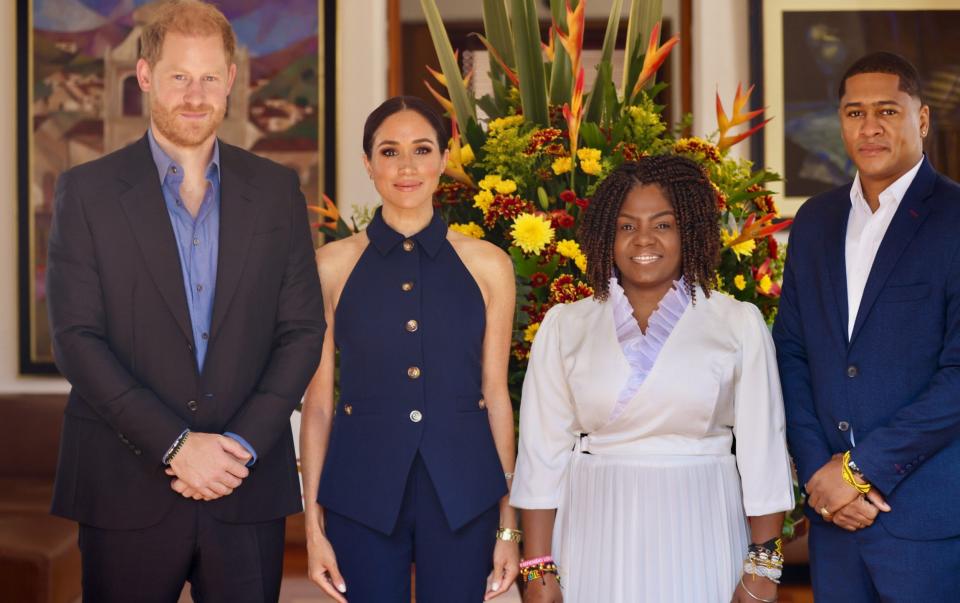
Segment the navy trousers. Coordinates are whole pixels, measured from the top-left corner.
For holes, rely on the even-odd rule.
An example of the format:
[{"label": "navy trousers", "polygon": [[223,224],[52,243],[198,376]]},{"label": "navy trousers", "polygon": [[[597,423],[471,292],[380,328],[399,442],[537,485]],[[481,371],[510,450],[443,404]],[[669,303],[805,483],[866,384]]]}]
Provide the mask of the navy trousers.
[{"label": "navy trousers", "polygon": [[833,525],[817,521],[810,526],[810,559],[814,596],[816,603],[954,603],[960,600],[960,538],[930,541],[906,540],[892,536],[879,521],[867,528],[851,533]]},{"label": "navy trousers", "polygon": [[274,603],[278,600],[282,575],[285,519],[252,524],[228,524],[213,518],[204,508],[204,502],[180,498],[159,524],[140,530],[108,530],[80,524],[79,540],[82,560],[82,580],[83,600],[98,603],[176,603],[185,583],[190,581],[193,600],[198,603]]},{"label": "navy trousers", "polygon": [[338,566],[347,585],[346,597],[352,603],[408,603],[411,599],[411,563],[416,566],[416,599],[418,603],[480,603],[483,599],[487,578],[492,569],[492,557],[499,518],[499,510],[496,504],[457,531],[450,530],[432,482],[419,453],[415,459],[407,482],[399,518],[393,533],[386,535],[334,512],[326,510],[326,532],[336,554]]}]

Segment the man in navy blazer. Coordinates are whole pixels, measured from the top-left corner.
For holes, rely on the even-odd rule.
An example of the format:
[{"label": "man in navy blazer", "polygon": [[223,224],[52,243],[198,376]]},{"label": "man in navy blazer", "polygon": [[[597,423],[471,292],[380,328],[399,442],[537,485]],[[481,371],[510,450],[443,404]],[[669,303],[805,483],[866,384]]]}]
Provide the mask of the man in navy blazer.
[{"label": "man in navy blazer", "polygon": [[960,517],[954,505],[960,498],[960,186],[935,171],[921,149],[929,128],[929,109],[921,102],[918,72],[903,58],[888,52],[863,57],[850,67],[841,82],[839,114],[844,145],[858,172],[854,182],[808,200],[797,214],[790,237],[781,303],[774,331],[786,408],[788,438],[800,480],[807,492],[812,578],[817,602],[916,602],[955,601],[960,595]]},{"label": "man in navy blazer", "polygon": [[285,516],[302,510],[290,418],[319,362],[324,331],[321,293],[304,201],[295,172],[216,139],[236,73],[234,33],[224,15],[212,5],[194,0],[160,4],[153,20],[143,29],[137,78],[150,100],[150,130],[137,143],[65,172],[58,181],[49,250],[47,288],[56,362],[73,387],[66,407],[52,512],[79,522],[84,600],[99,603],[176,602],[185,582],[190,581],[194,601],[276,602],[281,582]]}]

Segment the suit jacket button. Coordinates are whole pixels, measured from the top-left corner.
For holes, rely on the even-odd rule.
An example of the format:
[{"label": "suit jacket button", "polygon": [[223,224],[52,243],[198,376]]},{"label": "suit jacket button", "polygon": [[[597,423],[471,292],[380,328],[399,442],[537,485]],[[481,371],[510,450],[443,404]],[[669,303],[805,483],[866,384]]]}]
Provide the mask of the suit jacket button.
[{"label": "suit jacket button", "polygon": [[405,325],[405,330],[411,333],[418,331],[418,321],[414,320],[408,320]]},{"label": "suit jacket button", "polygon": [[849,378],[853,378],[857,377],[859,372],[857,367],[855,365],[851,365],[847,367],[846,373]]},{"label": "suit jacket button", "polygon": [[838,430],[842,432],[847,432],[849,429],[849,423],[846,421],[840,421],[837,426]]},{"label": "suit jacket button", "polygon": [[421,368],[414,366],[410,366],[407,371],[407,374],[410,379],[418,379],[421,375]]},{"label": "suit jacket button", "polygon": [[478,402],[478,405],[480,409],[484,409],[486,408],[486,404],[484,399],[480,399]]},{"label": "suit jacket button", "polygon": [[187,404],[188,409],[192,412],[196,412],[198,408],[198,404],[195,400],[191,400],[187,402]]},{"label": "suit jacket button", "polygon": [[410,420],[415,423],[419,423],[423,417],[422,413],[418,410],[412,410],[409,415]]},{"label": "suit jacket button", "polygon": [[344,404],[343,407],[344,412],[347,416],[352,414],[352,405],[348,404]]},{"label": "suit jacket button", "polygon": [[141,456],[142,452],[139,448],[135,448],[134,451],[135,455],[139,456],[140,454]]},{"label": "suit jacket button", "polygon": [[402,282],[401,287],[402,291],[407,292],[409,292],[413,290],[414,285],[412,281]]}]

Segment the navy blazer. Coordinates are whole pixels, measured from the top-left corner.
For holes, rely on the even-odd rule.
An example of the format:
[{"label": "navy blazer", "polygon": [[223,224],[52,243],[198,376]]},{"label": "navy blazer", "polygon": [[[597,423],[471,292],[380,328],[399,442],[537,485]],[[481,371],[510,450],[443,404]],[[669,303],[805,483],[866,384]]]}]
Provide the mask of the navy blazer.
[{"label": "navy blazer", "polygon": [[[851,455],[868,479],[885,495],[893,510],[879,515],[879,521],[895,537],[926,540],[960,535],[960,517],[953,505],[960,497],[960,259],[960,185],[937,173],[925,158],[894,216],[880,246],[866,284],[853,332],[849,340],[845,260],[845,241],[851,184],[809,199],[797,214],[790,237],[782,295],[774,333],[786,408],[788,441],[803,484],[836,453],[851,449],[851,432],[857,445]],[[819,517],[808,509],[808,516],[819,522]]]},{"label": "navy blazer", "polygon": [[47,272],[48,303],[56,364],[72,386],[65,413],[52,509],[54,514],[105,529],[141,529],[158,523],[180,496],[172,490],[160,459],[184,428],[213,433],[235,432],[248,441],[259,456],[249,475],[234,493],[206,504],[213,515],[225,522],[260,522],[298,512],[302,507],[289,419],[320,360],[324,328],[321,294],[305,205],[295,172],[222,142],[219,258],[209,346],[202,373],[198,368],[178,249],[146,135],[133,145],[64,172],[58,179]]}]

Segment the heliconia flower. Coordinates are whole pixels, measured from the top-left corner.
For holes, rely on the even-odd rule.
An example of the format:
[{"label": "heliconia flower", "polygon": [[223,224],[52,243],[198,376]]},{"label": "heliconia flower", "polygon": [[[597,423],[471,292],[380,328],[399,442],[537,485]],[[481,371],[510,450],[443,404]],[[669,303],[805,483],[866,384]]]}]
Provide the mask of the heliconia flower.
[{"label": "heliconia flower", "polygon": [[324,203],[323,207],[316,205],[308,205],[307,208],[312,212],[317,214],[326,219],[324,222],[313,225],[336,229],[340,218],[340,214],[336,205],[325,193],[322,197]]},{"label": "heliconia flower", "polygon": [[[438,82],[445,87],[447,87],[447,83],[446,76],[441,72],[435,70],[428,65],[424,66]],[[473,69],[463,77],[463,82],[465,86],[468,86],[473,74]],[[455,59],[458,59],[458,51],[454,51],[454,55]]]},{"label": "heliconia flower", "polygon": [[647,50],[644,56],[644,60],[641,72],[632,92],[631,97],[635,96],[643,87],[646,82],[650,80],[666,59],[672,49],[679,41],[679,36],[675,35],[668,40],[663,45],[658,47],[658,43],[661,25],[661,22],[657,22],[652,29],[649,39]]},{"label": "heliconia flower", "polygon": [[568,130],[570,143],[570,151],[571,157],[576,156],[579,131],[583,114],[584,69],[580,67],[577,77],[571,101],[571,103],[564,103],[563,108],[563,114],[568,126]]},{"label": "heliconia flower", "polygon": [[[490,54],[504,72],[508,78],[515,87],[519,88],[519,79],[515,71],[508,66],[494,46],[489,41],[486,37],[478,33],[473,33],[469,34],[477,37],[486,48]],[[552,61],[552,56],[550,60]]]},{"label": "heliconia flower", "polygon": [[444,109],[451,117],[455,117],[455,111],[451,101],[439,93],[425,80],[422,81],[433,97],[437,100]]},{"label": "heliconia flower", "polygon": [[571,72],[575,77],[580,71],[580,66],[585,26],[585,8],[586,2],[582,0],[578,3],[576,9],[571,9],[570,0],[566,0],[566,20],[568,33],[564,34],[555,23],[553,28],[556,35],[565,49],[571,60]]},{"label": "heliconia flower", "polygon": [[544,53],[546,57],[549,62],[553,63],[555,59],[555,33],[551,30],[548,37],[549,39],[549,43],[545,43],[541,41],[541,46]]},{"label": "heliconia flower", "polygon": [[471,187],[476,188],[475,184],[471,177],[465,172],[464,165],[464,161],[456,117],[452,118],[451,134],[448,161],[443,173],[455,180]]},{"label": "heliconia flower", "polygon": [[716,107],[718,126],[720,137],[718,148],[722,151],[746,139],[764,127],[772,118],[768,118],[761,123],[736,136],[728,136],[727,132],[732,128],[741,124],[748,123],[753,119],[763,114],[763,108],[748,112],[744,111],[750,96],[754,88],[754,84],[750,86],[744,94],[742,90],[742,85],[738,83],[733,104],[732,118],[728,118],[723,108],[718,90],[716,97]]},{"label": "heliconia flower", "polygon": [[781,287],[777,282],[772,279],[773,275],[771,267],[772,258],[768,258],[759,268],[754,269],[753,274],[757,284],[757,292],[762,295],[773,298],[779,297],[781,293]]}]

